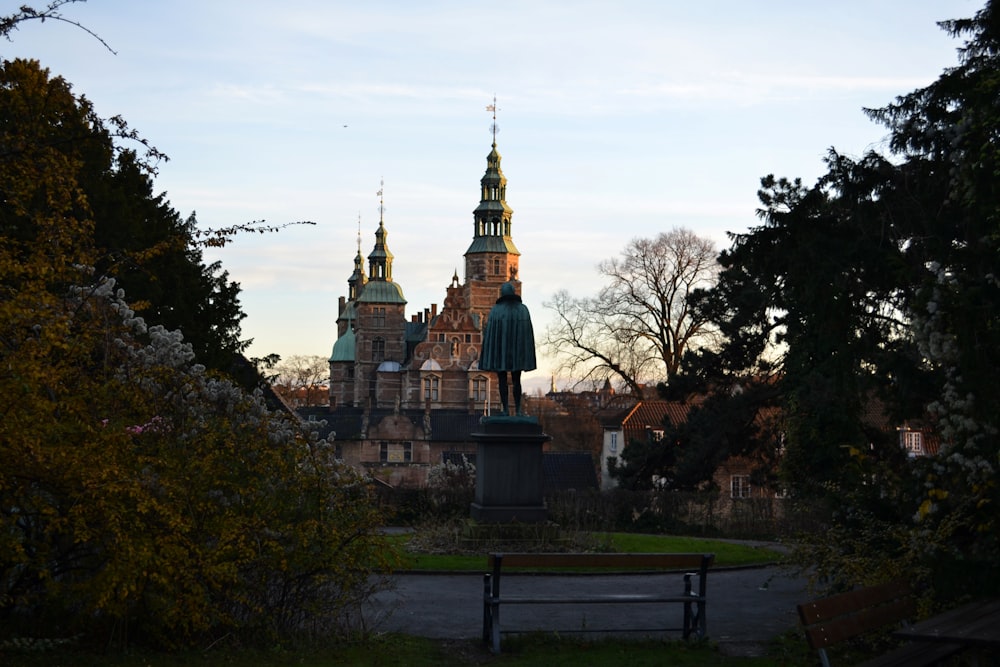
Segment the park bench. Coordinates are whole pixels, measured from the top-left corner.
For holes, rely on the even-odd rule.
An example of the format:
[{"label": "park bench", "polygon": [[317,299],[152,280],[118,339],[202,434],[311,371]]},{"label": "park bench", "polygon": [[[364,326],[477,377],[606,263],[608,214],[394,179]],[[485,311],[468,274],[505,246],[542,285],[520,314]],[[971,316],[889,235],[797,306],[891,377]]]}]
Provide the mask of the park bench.
[{"label": "park bench", "polygon": [[[831,667],[826,648],[860,635],[908,622],[915,616],[917,609],[913,590],[907,582],[897,581],[834,595],[798,605],[798,611],[810,648],[817,650],[823,667]],[[934,644],[922,642],[910,642],[897,649],[864,663],[864,667],[902,667],[932,665],[961,651],[962,646],[951,644]]]},{"label": "park bench", "polygon": [[[498,553],[489,555],[487,572],[484,577],[483,640],[494,653],[500,653],[500,633],[524,632],[525,630],[501,629],[500,612],[501,606],[511,605],[608,604],[666,604],[677,603],[682,605],[681,625],[677,627],[641,628],[630,628],[629,631],[658,632],[680,631],[685,640],[693,636],[700,638],[706,635],[706,596],[707,572],[714,559],[714,554],[663,554],[659,553],[623,554],[595,553]],[[535,573],[584,572],[607,574],[613,572],[678,572],[683,574],[680,590],[675,593],[663,591],[610,594],[574,594],[571,577],[567,582],[565,595],[501,595],[501,574],[505,569],[517,568]],[[642,588],[645,577],[636,576],[637,588]],[[597,632],[601,629],[590,628],[586,630],[575,629],[570,632],[592,631]],[[698,577],[696,590],[692,585],[692,577]]]}]

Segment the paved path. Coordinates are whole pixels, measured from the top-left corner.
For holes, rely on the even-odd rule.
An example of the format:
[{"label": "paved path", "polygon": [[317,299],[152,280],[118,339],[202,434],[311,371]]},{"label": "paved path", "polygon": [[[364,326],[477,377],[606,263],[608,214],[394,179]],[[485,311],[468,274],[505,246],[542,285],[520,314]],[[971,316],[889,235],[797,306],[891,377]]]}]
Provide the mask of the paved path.
[{"label": "paved path", "polygon": [[[709,638],[724,648],[728,645],[733,653],[755,654],[754,648],[797,625],[795,605],[808,598],[805,581],[776,567],[711,570],[708,579],[707,623]],[[394,588],[377,595],[369,612],[369,621],[377,630],[446,639],[472,639],[482,636],[482,574],[464,574],[401,574],[393,576]],[[587,627],[635,628],[650,627],[650,614],[657,614],[663,627],[678,625],[679,605],[533,605],[505,608],[503,614],[505,623],[522,629],[571,630]],[[537,593],[565,593],[567,586],[581,593],[623,592],[641,587],[679,590],[682,585],[680,574],[658,575],[504,575],[503,590],[514,593],[523,586]]]}]

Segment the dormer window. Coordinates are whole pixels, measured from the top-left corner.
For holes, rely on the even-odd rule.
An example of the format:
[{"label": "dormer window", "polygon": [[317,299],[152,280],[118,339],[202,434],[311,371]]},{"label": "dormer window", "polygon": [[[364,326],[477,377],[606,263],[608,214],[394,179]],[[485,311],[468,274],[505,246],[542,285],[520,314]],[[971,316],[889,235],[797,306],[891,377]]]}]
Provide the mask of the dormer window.
[{"label": "dormer window", "polygon": [[902,433],[903,446],[909,457],[924,456],[923,437],[922,431],[905,430]]}]

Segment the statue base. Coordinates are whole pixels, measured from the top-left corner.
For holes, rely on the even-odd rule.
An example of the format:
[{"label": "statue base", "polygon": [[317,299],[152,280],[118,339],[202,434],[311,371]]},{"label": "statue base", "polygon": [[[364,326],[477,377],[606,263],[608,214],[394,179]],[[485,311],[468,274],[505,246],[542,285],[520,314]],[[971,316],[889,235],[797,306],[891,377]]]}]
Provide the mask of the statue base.
[{"label": "statue base", "polygon": [[485,417],[481,422],[481,430],[470,435],[477,443],[476,495],[470,509],[471,518],[480,523],[541,523],[547,521],[547,509],[544,504],[543,487],[542,445],[551,438],[543,433],[536,417],[521,416],[511,417]]}]

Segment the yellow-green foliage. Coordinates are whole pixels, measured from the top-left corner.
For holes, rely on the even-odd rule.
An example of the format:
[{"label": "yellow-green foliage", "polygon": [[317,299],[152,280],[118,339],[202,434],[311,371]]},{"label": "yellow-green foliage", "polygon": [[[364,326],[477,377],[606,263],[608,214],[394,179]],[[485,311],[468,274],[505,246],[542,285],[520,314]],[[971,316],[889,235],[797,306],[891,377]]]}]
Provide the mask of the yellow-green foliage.
[{"label": "yellow-green foliage", "polygon": [[337,630],[370,590],[371,575],[384,567],[376,514],[363,479],[334,460],[332,447],[304,432],[289,416],[268,411],[260,395],[248,395],[229,381],[204,372],[180,334],[149,325],[133,313],[111,279],[92,275],[94,253],[87,200],[78,188],[79,151],[111,150],[98,131],[87,137],[63,136],[54,117],[73,127],[96,123],[85,100],[75,100],[61,80],[49,81],[35,63],[4,63],[21,94],[0,96],[0,272],[0,609],[8,635],[69,636],[83,631],[103,643],[136,638],[176,646],[232,632],[268,638]]}]

